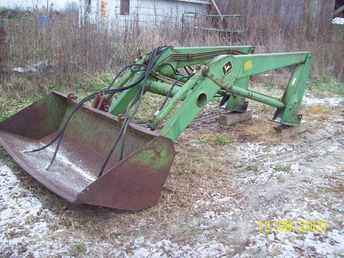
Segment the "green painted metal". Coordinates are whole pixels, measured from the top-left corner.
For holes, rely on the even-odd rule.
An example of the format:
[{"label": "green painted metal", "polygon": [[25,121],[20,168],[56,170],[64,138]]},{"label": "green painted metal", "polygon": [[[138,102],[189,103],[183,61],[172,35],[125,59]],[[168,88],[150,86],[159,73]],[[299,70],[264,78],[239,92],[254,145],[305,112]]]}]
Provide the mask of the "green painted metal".
[{"label": "green painted metal", "polygon": [[165,96],[169,95],[173,97],[174,96],[178,93],[179,89],[179,87],[174,87],[171,92],[171,85],[168,84],[160,81],[154,80],[148,80],[146,84],[146,90],[153,93],[160,95]]},{"label": "green painted metal", "polygon": [[201,65],[209,63],[209,61],[218,56],[224,55],[241,54],[251,54],[254,52],[255,48],[251,46],[219,46],[217,47],[200,47],[194,48],[196,47],[184,48],[174,48],[169,58],[164,61],[169,62],[175,62],[176,68],[181,68],[187,65],[191,66],[192,65]]},{"label": "green painted metal", "polygon": [[178,101],[182,101],[188,94],[188,92],[192,90],[202,77],[201,75],[195,75],[181,88],[178,90],[177,94],[173,96],[173,97],[167,104],[164,108],[157,113],[156,113],[151,125],[153,128],[157,128],[158,126],[176,106],[178,102]]},{"label": "green painted metal", "polygon": [[[238,95],[232,94],[226,104],[226,109],[231,111],[234,112],[245,112],[247,108],[247,103],[245,97],[240,96]],[[237,88],[241,88],[245,90],[247,90],[249,86],[249,82],[250,78],[248,77],[243,77],[245,78],[238,79],[235,83],[235,87]]]},{"label": "green painted metal", "polygon": [[[257,101],[273,107],[277,109],[273,119],[279,123],[293,126],[299,124],[300,118],[298,112],[306,87],[311,65],[311,54],[307,52],[277,53],[267,54],[253,54],[255,48],[251,46],[221,46],[219,47],[184,48],[171,48],[162,55],[156,64],[156,74],[145,82],[146,91],[165,96],[170,95],[170,99],[163,108],[155,113],[150,125],[153,130],[161,129],[159,134],[175,141],[205,106],[218,95],[231,95],[226,104],[226,108],[231,111],[244,112],[247,106],[246,99]],[[295,70],[282,98],[271,97],[248,88],[251,76],[291,66],[295,66]],[[124,113],[131,100],[136,94],[137,89],[131,89],[114,100],[110,110],[112,114],[117,115]],[[177,70],[186,66],[194,66],[194,74],[188,77],[176,74]],[[131,74],[131,78],[126,80],[129,82],[136,79],[139,74]],[[178,86],[171,89],[172,84],[175,80],[179,80]],[[169,78],[167,83],[161,78]],[[139,63],[143,62],[142,58]]]},{"label": "green painted metal", "polygon": [[153,169],[153,171],[160,171],[166,167],[173,160],[175,153],[170,150],[170,146],[169,146],[162,141],[157,140],[159,141],[155,142],[154,142],[152,147],[148,148],[142,149],[142,151],[137,154],[134,161],[139,164]]},{"label": "green painted metal", "polygon": [[[214,47],[204,47],[192,48],[188,47],[170,48],[162,54],[156,64],[156,71],[164,75],[171,76],[171,70],[170,66],[172,66],[176,69],[189,65],[199,65],[206,64],[216,56],[234,53],[240,54],[253,53],[255,48],[251,46],[218,46]],[[131,89],[119,95],[112,103],[110,108],[110,112],[114,115],[119,115],[124,113],[131,100],[136,96],[137,90]],[[115,84],[123,86],[122,82],[125,81],[127,82],[134,81],[140,76],[139,74],[129,73],[123,76],[118,79],[119,82]],[[144,62],[145,56],[136,62],[141,65]],[[173,79],[182,79],[177,76],[172,76]]]},{"label": "green painted metal", "polygon": [[[126,91],[118,96],[117,98],[113,100],[109,111],[114,115],[117,115],[125,113],[129,104],[135,97],[138,93],[139,89],[139,87],[135,87]],[[141,76],[142,72],[139,72],[136,74],[131,73],[124,79],[128,82],[134,81],[138,79]],[[118,84],[122,86],[121,82]]]},{"label": "green painted metal", "polygon": [[[287,67],[292,65],[303,64],[310,54],[309,52],[293,52],[289,53],[283,53],[261,54],[235,56],[234,58],[240,61],[242,65],[241,64],[240,77],[251,76],[264,73],[269,71]],[[251,63],[252,61],[252,69],[245,69],[245,64]]]},{"label": "green painted metal", "polygon": [[285,103],[285,108],[278,108],[274,116],[274,121],[287,125],[292,126],[300,124],[301,117],[298,113],[299,108],[302,102],[305,92],[310,73],[311,65],[311,56],[308,54],[305,64],[297,66],[292,77],[289,82],[286,90],[282,98],[282,102]]},{"label": "green painted metal", "polygon": [[[162,187],[166,179],[175,154],[173,143],[209,103],[218,100],[216,97],[230,97],[226,104],[227,110],[245,112],[247,98],[277,108],[273,119],[282,125],[294,126],[300,123],[301,117],[298,112],[305,92],[311,66],[311,54],[306,52],[263,54],[253,54],[254,48],[249,46],[229,47],[177,48],[164,48],[150,75],[138,84],[134,84],[142,75],[143,71],[130,70],[122,74],[114,83],[113,87],[122,88],[132,84],[130,89],[113,98],[110,111],[117,118],[98,110],[85,106],[75,113],[66,130],[64,139],[65,143],[61,146],[67,158],[58,160],[53,171],[47,171],[38,166],[45,163],[50,156],[39,152],[30,157],[22,154],[33,144],[41,145],[42,139],[49,142],[53,138],[74,109],[76,104],[68,98],[56,93],[20,112],[0,125],[0,142],[26,171],[54,192],[71,202],[89,204],[120,209],[137,210],[152,206],[158,201]],[[166,101],[154,115],[151,121],[144,126],[133,123],[123,124],[120,116],[127,111],[135,97],[140,93],[141,85],[146,92],[167,96]],[[272,97],[250,89],[249,81],[252,76],[273,70],[293,66],[294,70],[282,98]],[[112,149],[112,139],[117,136],[122,138],[121,148]],[[108,153],[112,154],[105,172],[99,170]],[[147,55],[137,61],[136,64],[146,64]],[[187,73],[182,74],[181,68],[187,68]],[[79,165],[82,161],[82,173]]]},{"label": "green painted metal", "polygon": [[231,87],[230,90],[228,90],[236,96],[239,96],[244,97],[260,102],[271,106],[277,108],[284,108],[285,106],[285,104],[280,100],[276,98],[262,94],[258,92],[252,90],[248,90],[238,87],[235,86]]},{"label": "green painted metal", "polygon": [[173,52],[175,53],[182,54],[201,54],[208,53],[212,52],[217,53],[221,51],[236,50],[238,50],[247,54],[253,53],[255,49],[255,47],[250,45],[242,46],[238,45],[240,46],[215,46],[195,47],[177,47],[173,48]]},{"label": "green painted metal", "polygon": [[191,92],[183,103],[181,107],[179,107],[177,111],[169,120],[165,126],[161,129],[161,134],[170,139],[176,140],[179,136],[210,101],[214,98],[216,94],[221,88],[215,84],[210,80],[206,78],[201,78],[203,79],[197,81],[195,89]]}]

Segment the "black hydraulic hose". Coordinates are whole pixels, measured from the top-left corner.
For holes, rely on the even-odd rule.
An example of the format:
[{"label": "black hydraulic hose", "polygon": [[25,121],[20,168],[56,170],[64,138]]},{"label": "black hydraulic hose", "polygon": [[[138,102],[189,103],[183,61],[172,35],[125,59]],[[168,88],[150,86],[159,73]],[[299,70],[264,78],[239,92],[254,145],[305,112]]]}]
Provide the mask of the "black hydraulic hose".
[{"label": "black hydraulic hose", "polygon": [[131,88],[135,86],[136,85],[131,85],[131,87],[127,87],[115,89],[100,91],[94,93],[86,97],[77,104],[77,105],[72,111],[67,118],[63,125],[60,129],[55,137],[47,144],[40,148],[28,151],[25,151],[25,153],[33,153],[41,151],[47,148],[52,145],[57,141],[57,145],[54,152],[53,157],[51,160],[50,164],[48,165],[47,170],[51,167],[55,160],[61,144],[63,140],[65,131],[74,114],[78,111],[79,111],[82,106],[87,102],[91,100],[97,96],[101,92],[106,94],[113,93],[117,93],[122,92]]},{"label": "black hydraulic hose", "polygon": [[[105,170],[107,165],[116,149],[119,143],[121,143],[121,148],[119,160],[122,160],[125,148],[125,138],[126,132],[128,128],[130,120],[129,109],[128,107],[126,114],[126,117],[121,128],[119,133],[111,149],[103,163],[99,173],[98,172],[98,177],[102,176]],[[133,104],[134,106],[136,103],[136,108],[134,112],[135,114],[138,108],[137,101],[137,99],[136,98]],[[141,91],[140,94],[141,96]]]},{"label": "black hydraulic hose", "polygon": [[114,144],[102,165],[102,166],[98,175],[98,177],[102,176],[108,163],[117,147],[117,146],[121,140],[125,132],[127,127],[128,127],[129,122],[129,118],[126,118],[117,138],[116,139]]},{"label": "black hydraulic hose", "polygon": [[145,68],[143,64],[130,64],[132,65],[128,65],[121,69],[119,73],[114,77],[112,81],[107,88],[109,90],[111,89],[116,81],[123,73],[129,69],[131,69],[135,67]]},{"label": "black hydraulic hose", "polygon": [[44,146],[40,148],[29,151],[26,151],[26,153],[30,152],[30,153],[42,151],[52,145],[64,132],[68,124],[72,118],[75,113],[87,102],[95,98],[98,94],[102,93],[105,95],[122,92],[129,89],[134,87],[135,86],[134,84],[129,86],[121,88],[115,89],[98,91],[82,99],[72,111],[67,118],[62,127],[58,132],[56,136],[50,142]]},{"label": "black hydraulic hose", "polygon": [[[117,80],[119,76],[117,75],[113,80],[109,86],[99,91],[93,93],[87,96],[79,102],[75,108],[72,111],[66,120],[63,126],[54,138],[54,139],[44,146],[40,148],[29,151],[26,151],[26,153],[31,152],[29,153],[37,152],[41,151],[47,148],[57,141],[57,139],[59,139],[64,132],[68,124],[72,118],[75,113],[87,102],[90,101],[95,98],[98,94],[109,95],[118,93],[123,92],[132,88],[136,86],[140,83],[145,79],[144,75],[143,75],[136,81],[128,86],[115,89],[111,89],[111,88],[116,80]],[[134,64],[125,67],[119,72],[121,73],[130,68],[135,66],[140,67],[141,65]]]},{"label": "black hydraulic hose", "polygon": [[[65,131],[74,114],[87,102],[95,98],[98,94],[109,95],[113,95],[117,93],[123,92],[139,85],[143,81],[147,80],[153,70],[156,63],[163,51],[167,49],[167,47],[160,47],[155,49],[151,52],[149,56],[149,60],[147,65],[141,64],[135,64],[129,65],[123,68],[112,81],[109,86],[99,91],[93,93],[81,100],[68,116],[63,125],[58,131],[57,135],[47,144],[40,148],[29,151],[25,151],[25,153],[32,153],[41,151],[47,148],[53,144],[58,141],[57,145],[55,149],[53,157],[47,169],[47,170],[51,167],[55,160],[59,149],[61,144],[63,140]],[[125,71],[135,67],[144,68],[144,72],[136,81],[125,87],[111,89],[116,81]],[[125,133],[129,124],[130,116],[127,117],[121,129],[119,136],[116,140],[114,145],[106,159],[103,165],[101,170],[100,175],[102,174],[115,149]],[[144,87],[142,86],[139,99],[140,100],[144,92]],[[137,106],[134,113],[136,113],[139,107]],[[138,100],[136,99],[133,104],[134,106]],[[127,113],[129,114],[129,110]]]},{"label": "black hydraulic hose", "polygon": [[[128,108],[126,112],[126,116],[127,116],[122,126],[119,134],[115,141],[115,142],[104,162],[98,175],[98,177],[102,176],[105,170],[107,165],[121,140],[122,140],[122,145],[120,153],[120,160],[122,160],[125,146],[125,138],[124,138],[131,118],[130,115],[134,116],[138,110],[139,107],[144,93],[144,86],[141,86],[141,87],[140,91],[135,99],[132,104]],[[144,80],[148,79],[148,78],[153,70],[155,65],[161,54],[161,48],[158,48],[153,50],[150,54],[147,66],[144,75]],[[133,106],[135,106],[135,110],[134,110],[133,114],[129,114],[130,110]]]}]

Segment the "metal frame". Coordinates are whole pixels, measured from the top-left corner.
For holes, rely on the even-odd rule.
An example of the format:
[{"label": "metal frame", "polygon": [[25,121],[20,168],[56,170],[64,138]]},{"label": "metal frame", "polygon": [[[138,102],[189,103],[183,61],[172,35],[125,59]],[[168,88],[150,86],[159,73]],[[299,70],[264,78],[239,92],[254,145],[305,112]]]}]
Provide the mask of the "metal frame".
[{"label": "metal frame", "polygon": [[[179,86],[171,90],[171,83],[167,83],[154,77],[145,82],[146,91],[148,91],[165,96],[170,93],[170,99],[164,108],[155,113],[150,125],[154,129],[159,129],[161,135],[175,141],[197,116],[206,105],[218,95],[230,95],[225,107],[230,111],[243,112],[247,109],[246,99],[254,100],[276,108],[273,120],[283,125],[294,126],[300,124],[301,116],[297,113],[303,98],[311,66],[311,54],[307,52],[261,54],[253,54],[255,47],[247,46],[234,46],[232,47],[175,48],[171,48],[161,57],[156,66],[156,73],[161,76],[179,82]],[[249,81],[251,76],[291,66],[295,68],[284,94],[280,99],[249,89]],[[137,93],[137,87],[123,93],[113,101],[110,111],[113,115],[119,115],[125,112],[127,106]],[[173,71],[191,65],[197,65],[197,69],[191,77],[186,80],[175,75]],[[129,72],[120,78],[117,85],[119,87],[136,78],[139,74]]]},{"label": "metal frame", "polygon": [[[223,22],[228,19],[239,19],[239,22],[242,26],[242,21],[240,21],[243,17],[239,14],[220,14],[222,15],[216,14],[204,14],[189,12],[185,12],[182,16],[182,21],[183,27],[188,17],[193,19],[192,23],[194,24],[198,23],[194,21],[199,20],[202,18],[219,18],[221,22]],[[207,26],[208,27],[203,27],[198,25],[194,25],[193,28],[197,30],[207,31],[208,32],[229,33],[239,33],[237,34],[243,33],[247,30],[243,28],[243,27],[236,29],[230,28],[226,28],[223,26],[221,26],[222,28],[211,27]]]},{"label": "metal frame", "polygon": [[[93,205],[128,210],[138,210],[156,205],[175,156],[173,143],[207,105],[217,97],[222,97],[221,104],[225,104],[227,110],[244,112],[247,108],[246,99],[258,101],[276,108],[274,120],[280,124],[294,126],[299,124],[301,118],[298,112],[305,91],[311,65],[311,54],[307,52],[263,54],[253,54],[255,47],[247,46],[188,48],[165,47],[157,49],[138,60],[136,64],[149,64],[149,73],[145,73],[145,80],[137,80],[143,71],[133,66],[117,79],[114,86],[122,88],[122,94],[112,100],[111,113],[119,116],[115,117],[105,112],[76,103],[69,97],[54,93],[24,109],[0,124],[0,143],[19,165],[37,180],[54,192],[72,203]],[[249,80],[251,76],[272,70],[294,66],[294,71],[282,98],[275,98],[249,89]],[[154,115],[149,124],[150,128],[134,123],[126,124],[121,114],[127,115],[127,107],[145,92],[151,92],[166,96],[167,101]],[[56,140],[55,135],[61,135],[64,142],[61,146],[64,158],[58,158],[51,168],[50,154],[45,151]],[[186,74],[181,74],[179,68],[186,68]],[[42,150],[40,146],[46,142],[50,142]],[[29,151],[34,145],[40,149]],[[60,139],[54,153],[59,150]],[[119,143],[118,139],[122,141],[120,148],[116,148]],[[110,143],[115,136],[117,138],[113,144]],[[46,162],[50,163],[49,168],[45,167]],[[160,49],[159,55],[152,59]],[[73,113],[80,106],[79,112]]]}]

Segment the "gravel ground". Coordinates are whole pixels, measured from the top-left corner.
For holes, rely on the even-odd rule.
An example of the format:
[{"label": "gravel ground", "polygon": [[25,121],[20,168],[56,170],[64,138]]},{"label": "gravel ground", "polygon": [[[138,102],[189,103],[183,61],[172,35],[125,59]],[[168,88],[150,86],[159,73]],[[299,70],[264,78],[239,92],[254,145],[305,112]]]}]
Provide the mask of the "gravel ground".
[{"label": "gravel ground", "polygon": [[[258,105],[251,107],[254,115],[253,120],[225,129],[214,125],[201,129],[189,128],[181,138],[177,146],[178,155],[159,204],[153,208],[136,213],[118,212],[100,208],[71,206],[45,189],[19,169],[4,151],[0,148],[0,257],[224,257],[344,257],[344,203],[343,199],[344,181],[344,100],[339,98],[318,98],[309,95],[305,101],[303,124],[297,128],[278,132],[273,129],[273,123],[267,122],[269,111]],[[216,144],[207,136],[216,134],[225,135],[229,140]]]}]

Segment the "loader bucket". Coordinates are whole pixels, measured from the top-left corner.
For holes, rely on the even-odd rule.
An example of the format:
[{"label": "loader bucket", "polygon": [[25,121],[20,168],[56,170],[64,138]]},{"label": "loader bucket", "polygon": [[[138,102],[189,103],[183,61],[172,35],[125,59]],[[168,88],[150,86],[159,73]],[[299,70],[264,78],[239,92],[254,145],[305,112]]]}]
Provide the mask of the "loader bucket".
[{"label": "loader bucket", "polygon": [[133,124],[129,126],[126,136],[124,158],[119,160],[119,150],[113,154],[103,174],[99,176],[100,169],[112,146],[121,127],[121,123],[110,114],[85,106],[73,116],[65,132],[64,139],[54,163],[49,170],[46,169],[51,159],[55,148],[55,144],[40,152],[28,153],[28,151],[42,147],[52,139],[76,103],[59,93],[53,92],[45,98],[33,104],[0,124],[0,143],[15,161],[29,174],[53,192],[72,203],[93,205],[125,210],[140,210],[154,205],[158,202],[163,185],[168,175],[175,153],[172,141],[153,132]]}]

